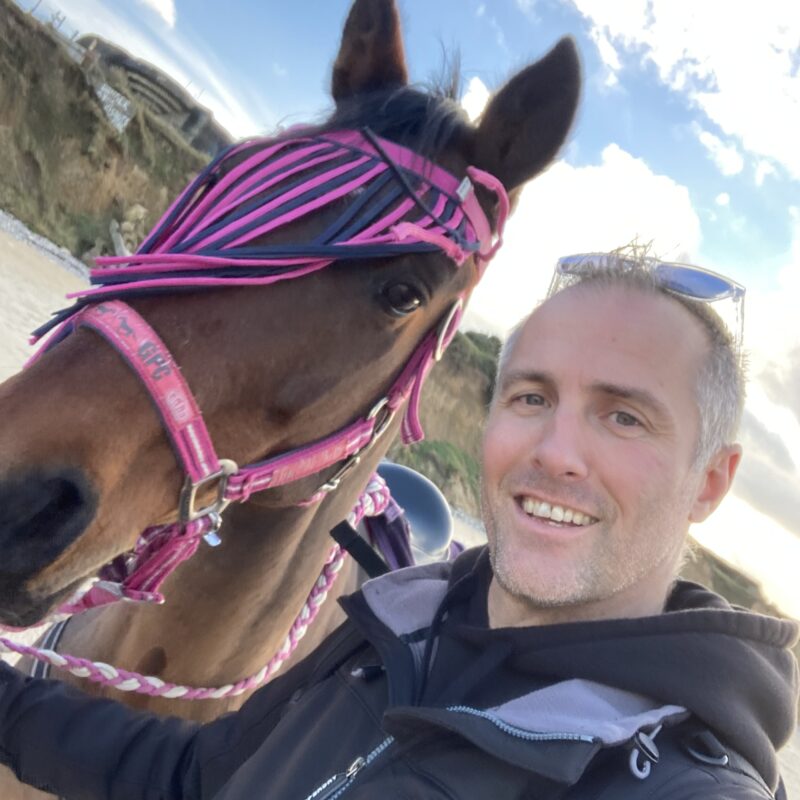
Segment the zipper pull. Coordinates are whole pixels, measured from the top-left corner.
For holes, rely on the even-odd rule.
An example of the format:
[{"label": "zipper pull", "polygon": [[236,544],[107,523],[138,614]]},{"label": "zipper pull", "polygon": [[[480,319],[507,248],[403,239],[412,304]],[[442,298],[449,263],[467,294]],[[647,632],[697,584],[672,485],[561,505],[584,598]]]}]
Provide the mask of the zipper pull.
[{"label": "zipper pull", "polygon": [[345,772],[338,773],[332,777],[307,798],[307,800],[325,800],[332,797],[360,772],[366,763],[366,759],[360,756],[352,762]]},{"label": "zipper pull", "polygon": [[366,764],[366,760],[362,757],[358,757],[348,768],[345,774],[347,779],[351,779],[355,777]]}]

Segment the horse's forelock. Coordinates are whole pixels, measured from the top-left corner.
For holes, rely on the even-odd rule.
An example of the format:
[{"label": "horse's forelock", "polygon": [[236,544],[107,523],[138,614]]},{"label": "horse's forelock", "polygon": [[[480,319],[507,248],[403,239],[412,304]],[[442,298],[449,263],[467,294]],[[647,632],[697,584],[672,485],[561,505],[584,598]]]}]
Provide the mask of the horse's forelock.
[{"label": "horse's forelock", "polygon": [[390,92],[384,92],[358,97],[339,106],[332,115],[321,127],[320,132],[342,129],[358,129],[366,127],[377,135],[403,145],[425,157],[434,160],[448,147],[459,140],[470,128],[468,117],[459,103],[445,94],[414,87],[402,87]]},{"label": "horse's forelock", "polygon": [[392,90],[357,95],[339,104],[334,111],[321,121],[303,125],[294,124],[273,136],[256,140],[253,145],[218,157],[218,166],[212,181],[234,167],[255,150],[281,140],[294,138],[300,133],[306,137],[341,130],[358,130],[366,127],[379,136],[405,146],[429,160],[436,161],[447,148],[456,144],[471,132],[473,127],[459,100],[462,90],[459,55],[445,52],[439,75],[424,83],[400,86]]}]

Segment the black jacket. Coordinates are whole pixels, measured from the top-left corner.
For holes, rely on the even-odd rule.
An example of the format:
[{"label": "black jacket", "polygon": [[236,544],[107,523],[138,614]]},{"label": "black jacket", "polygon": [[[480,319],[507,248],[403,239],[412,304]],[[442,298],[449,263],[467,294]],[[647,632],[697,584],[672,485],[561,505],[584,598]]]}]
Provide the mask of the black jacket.
[{"label": "black jacket", "polygon": [[491,575],[485,550],[472,550],[450,565],[440,564],[400,571],[370,582],[343,603],[350,619],[309,658],[258,692],[239,711],[205,726],[135,713],[112,701],[89,699],[54,682],[26,679],[6,667],[0,674],[0,758],[24,780],[73,800],[169,800],[188,797],[209,800],[419,798],[518,798],[591,800],[754,800],[771,797],[778,784],[775,752],[794,732],[798,666],[787,648],[797,639],[797,624],[732,609],[724,600],[693,584],[678,583],[665,614],[649,618],[578,623],[521,629],[488,629],[485,597]]}]

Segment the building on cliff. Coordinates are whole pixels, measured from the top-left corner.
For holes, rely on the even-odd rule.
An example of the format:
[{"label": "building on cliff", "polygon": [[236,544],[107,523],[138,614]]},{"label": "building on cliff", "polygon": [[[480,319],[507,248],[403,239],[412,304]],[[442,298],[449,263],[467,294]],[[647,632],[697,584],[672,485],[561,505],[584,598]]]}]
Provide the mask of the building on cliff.
[{"label": "building on cliff", "polygon": [[154,116],[178,132],[190,146],[213,157],[232,142],[233,138],[214,118],[212,113],[198,102],[188,91],[173,79],[148,62],[136,58],[121,48],[93,34],[81,37],[75,43],[84,50],[82,66],[92,76],[99,74],[130,100],[140,103]]}]

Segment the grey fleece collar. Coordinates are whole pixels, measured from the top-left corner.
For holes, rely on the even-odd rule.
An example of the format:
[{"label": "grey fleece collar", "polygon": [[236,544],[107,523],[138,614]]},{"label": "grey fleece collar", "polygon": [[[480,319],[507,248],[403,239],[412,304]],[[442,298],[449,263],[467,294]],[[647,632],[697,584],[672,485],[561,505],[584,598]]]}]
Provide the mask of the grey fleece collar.
[{"label": "grey fleece collar", "polygon": [[[660,704],[650,698],[591,681],[575,679],[563,681],[513,699],[499,706],[482,710],[482,716],[496,723],[533,734],[557,734],[589,737],[607,747],[628,741],[641,729],[650,730],[665,722],[670,723],[686,716],[688,712],[681,706]],[[447,563],[435,563],[399,570],[366,582],[362,588],[363,596],[375,616],[413,649],[424,648],[424,641],[409,641],[412,634],[428,628],[447,591],[451,565]]]}]

